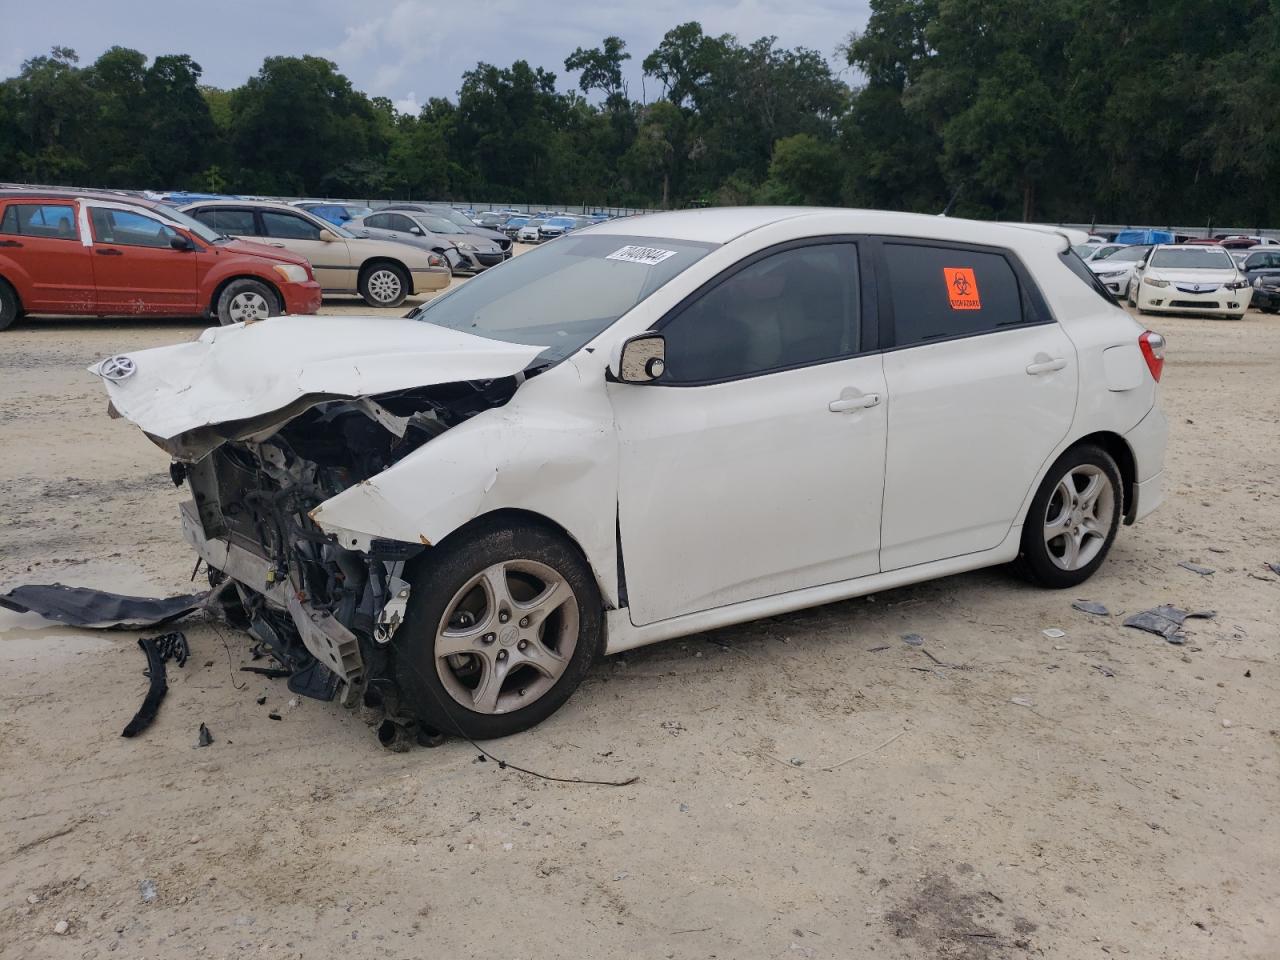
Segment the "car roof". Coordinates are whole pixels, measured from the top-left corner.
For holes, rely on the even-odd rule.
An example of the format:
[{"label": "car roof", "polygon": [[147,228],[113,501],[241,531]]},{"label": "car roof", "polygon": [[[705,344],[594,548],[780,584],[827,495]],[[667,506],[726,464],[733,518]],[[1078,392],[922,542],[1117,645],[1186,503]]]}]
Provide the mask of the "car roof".
[{"label": "car roof", "polygon": [[1070,242],[1067,234],[1043,227],[970,220],[922,214],[842,208],[762,207],[708,208],[643,215],[607,221],[585,229],[596,235],[624,235],[685,240],[721,244],[779,222],[804,218],[822,219],[828,223],[834,217],[841,221],[840,230],[855,234],[884,234],[1005,246],[1046,244],[1065,251]]},{"label": "car roof", "polygon": [[46,199],[59,200],[78,199],[97,200],[107,202],[129,204],[148,209],[159,210],[173,209],[172,205],[166,204],[129,194],[98,190],[77,190],[65,188],[37,189],[0,189],[0,199]]},{"label": "car roof", "polygon": [[182,205],[177,209],[184,210],[194,207],[250,207],[271,209],[289,212],[310,212],[303,208],[292,204],[274,201],[258,200],[219,199],[221,200],[198,200]]}]

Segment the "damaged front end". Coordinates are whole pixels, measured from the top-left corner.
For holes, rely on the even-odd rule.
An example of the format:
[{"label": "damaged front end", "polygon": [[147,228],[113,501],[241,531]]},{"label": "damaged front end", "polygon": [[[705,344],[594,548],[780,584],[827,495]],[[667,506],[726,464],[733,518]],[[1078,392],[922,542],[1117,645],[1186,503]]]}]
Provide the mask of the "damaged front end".
[{"label": "damaged front end", "polygon": [[[173,479],[188,486],[193,498],[180,506],[184,536],[208,565],[228,614],[290,671],[289,689],[301,695],[380,709],[400,728],[413,727],[413,719],[399,711],[388,645],[404,618],[411,590],[404,569],[430,544],[371,538],[355,544],[321,528],[312,517],[317,507],[346,490],[371,479],[448,429],[481,412],[507,403],[521,380],[520,375],[398,391],[371,397],[320,400],[278,425],[230,424],[210,427],[222,441],[194,462],[174,461]],[[402,729],[379,732],[384,741],[402,736]]]}]

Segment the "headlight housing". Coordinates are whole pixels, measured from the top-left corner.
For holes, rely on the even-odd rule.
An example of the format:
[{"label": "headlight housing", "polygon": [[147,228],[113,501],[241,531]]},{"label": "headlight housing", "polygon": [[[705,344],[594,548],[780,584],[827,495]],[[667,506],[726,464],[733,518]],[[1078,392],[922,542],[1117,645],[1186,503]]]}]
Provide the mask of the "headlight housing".
[{"label": "headlight housing", "polygon": [[1249,286],[1248,280],[1238,280],[1236,281],[1232,281],[1225,284],[1225,288],[1229,290],[1238,290],[1243,289]]},{"label": "headlight housing", "polygon": [[470,243],[465,242],[461,242],[456,244],[459,250],[472,251],[476,249],[474,245]]},{"label": "headlight housing", "polygon": [[1153,287],[1162,288],[1169,286],[1169,281],[1157,279],[1149,277],[1144,277],[1142,282]]},{"label": "headlight housing", "polygon": [[1099,276],[1105,279],[1115,279],[1124,275],[1126,271],[1122,269],[1117,271],[1103,272],[1099,273]]},{"label": "headlight housing", "polygon": [[300,265],[292,264],[275,264],[272,269],[286,282],[300,283],[307,281],[310,277],[308,269]]}]

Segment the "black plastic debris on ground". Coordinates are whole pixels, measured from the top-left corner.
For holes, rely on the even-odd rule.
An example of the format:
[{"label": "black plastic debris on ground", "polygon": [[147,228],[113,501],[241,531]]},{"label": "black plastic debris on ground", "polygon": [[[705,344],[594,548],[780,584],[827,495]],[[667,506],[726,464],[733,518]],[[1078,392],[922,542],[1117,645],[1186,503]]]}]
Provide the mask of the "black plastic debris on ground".
[{"label": "black plastic debris on ground", "polygon": [[189,657],[189,646],[183,633],[176,631],[153,638],[139,638],[138,643],[147,659],[148,665],[145,675],[150,679],[149,689],[142,704],[120,736],[127,738],[132,738],[143,732],[154,720],[158,713],[159,707],[167,692],[167,676],[165,663],[172,659],[182,668]]},{"label": "black plastic debris on ground", "polygon": [[1177,565],[1189,571],[1202,576],[1207,576],[1212,575],[1215,571],[1214,569],[1191,561],[1180,561]]},{"label": "black plastic debris on ground", "polygon": [[210,732],[205,723],[202,722],[199,727],[198,734],[198,739],[195,745],[197,748],[210,746],[214,741]]},{"label": "black plastic debris on ground", "polygon": [[1124,626],[1131,627],[1161,636],[1170,643],[1178,645],[1185,643],[1186,637],[1182,630],[1184,621],[1191,618],[1210,619],[1217,615],[1214,611],[1205,611],[1189,612],[1167,604],[1134,614],[1123,621]]},{"label": "black plastic debris on ground", "polygon": [[46,619],[73,626],[99,629],[151,627],[177,619],[202,608],[207,600],[208,592],[164,598],[148,598],[128,596],[82,587],[70,587],[56,583],[51,585],[22,585],[0,596],[0,606],[18,613],[34,613]]},{"label": "black plastic debris on ground", "polygon": [[1266,565],[1274,574],[1280,575],[1280,563],[1274,562],[1267,562]]},{"label": "black plastic debris on ground", "polygon": [[1077,600],[1072,602],[1072,607],[1077,610],[1090,614],[1100,616],[1110,616],[1110,612],[1106,606],[1098,602],[1087,600]]}]

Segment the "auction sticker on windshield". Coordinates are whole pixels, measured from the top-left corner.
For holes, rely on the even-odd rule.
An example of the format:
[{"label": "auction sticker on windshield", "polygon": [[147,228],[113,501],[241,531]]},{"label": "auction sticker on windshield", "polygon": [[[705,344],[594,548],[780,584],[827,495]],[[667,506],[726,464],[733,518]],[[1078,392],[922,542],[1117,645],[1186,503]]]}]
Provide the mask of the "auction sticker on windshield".
[{"label": "auction sticker on windshield", "polygon": [[981,304],[978,286],[974,270],[970,268],[949,268],[944,267],[943,271],[947,287],[950,307],[954,310],[981,310]]},{"label": "auction sticker on windshield", "polygon": [[629,245],[623,247],[606,257],[606,259],[615,260],[652,266],[658,264],[675,255],[677,251],[651,247],[634,245]]}]

